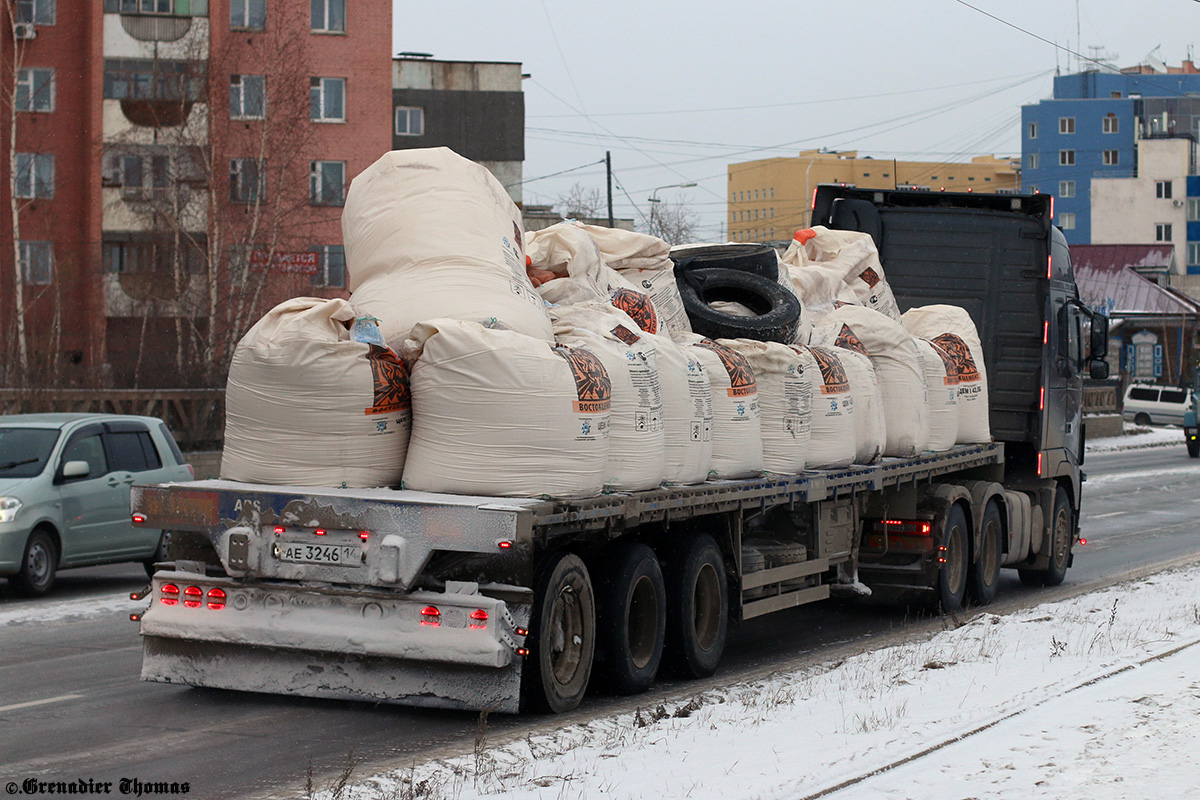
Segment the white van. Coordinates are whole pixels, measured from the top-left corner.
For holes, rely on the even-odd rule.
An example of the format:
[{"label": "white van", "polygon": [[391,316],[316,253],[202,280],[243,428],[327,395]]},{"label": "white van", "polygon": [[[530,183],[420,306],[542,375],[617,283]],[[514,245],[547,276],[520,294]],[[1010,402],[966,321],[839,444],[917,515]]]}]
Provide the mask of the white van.
[{"label": "white van", "polygon": [[1141,425],[1153,424],[1182,425],[1184,414],[1192,402],[1192,390],[1166,386],[1135,384],[1131,384],[1126,390],[1123,403],[1123,418]]}]

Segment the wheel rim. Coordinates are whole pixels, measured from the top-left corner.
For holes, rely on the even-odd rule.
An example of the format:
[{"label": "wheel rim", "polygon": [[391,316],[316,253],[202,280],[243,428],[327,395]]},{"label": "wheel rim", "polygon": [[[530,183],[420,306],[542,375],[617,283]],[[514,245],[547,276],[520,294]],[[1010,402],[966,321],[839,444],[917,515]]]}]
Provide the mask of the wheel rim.
[{"label": "wheel rim", "polygon": [[564,686],[570,683],[578,673],[582,660],[584,623],[581,605],[572,586],[564,586],[556,596],[551,611],[550,640],[548,649],[551,673],[557,683]]},{"label": "wheel rim", "polygon": [[1069,530],[1069,518],[1065,509],[1060,509],[1056,517],[1052,557],[1055,568],[1061,570],[1065,569],[1070,535]]},{"label": "wheel rim", "polygon": [[44,541],[38,540],[31,545],[27,559],[27,568],[31,582],[36,585],[41,586],[48,580],[51,569],[51,555]]},{"label": "wheel rim", "polygon": [[720,618],[720,582],[716,569],[710,564],[705,563],[701,568],[695,583],[693,624],[697,646],[704,651],[711,650],[718,638]]},{"label": "wheel rim", "polygon": [[650,662],[654,655],[658,631],[658,601],[653,582],[646,576],[642,576],[633,584],[627,625],[628,647],[632,663],[639,669],[645,668]]},{"label": "wheel rim", "polygon": [[946,563],[943,567],[946,574],[946,583],[952,594],[957,595],[960,589],[965,586],[965,565],[964,530],[956,525],[950,532],[947,538],[947,544]]}]

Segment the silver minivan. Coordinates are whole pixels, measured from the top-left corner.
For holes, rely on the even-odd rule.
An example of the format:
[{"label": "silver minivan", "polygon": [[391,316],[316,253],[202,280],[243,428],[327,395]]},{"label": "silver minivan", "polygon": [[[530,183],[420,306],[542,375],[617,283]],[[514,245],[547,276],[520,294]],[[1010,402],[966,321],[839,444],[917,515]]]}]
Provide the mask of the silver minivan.
[{"label": "silver minivan", "polygon": [[1123,404],[1123,418],[1141,425],[1155,424],[1164,425],[1182,425],[1184,414],[1192,402],[1192,390],[1173,387],[1142,384],[1131,384],[1126,388]]},{"label": "silver minivan", "polygon": [[132,526],[130,507],[130,487],[135,483],[145,484],[193,480],[193,470],[186,463],[171,433],[160,419],[145,416],[53,413],[0,416],[0,576],[6,576],[14,590],[28,596],[44,595],[53,587],[58,569],[116,562],[142,562],[150,573],[162,552],[162,532]]}]

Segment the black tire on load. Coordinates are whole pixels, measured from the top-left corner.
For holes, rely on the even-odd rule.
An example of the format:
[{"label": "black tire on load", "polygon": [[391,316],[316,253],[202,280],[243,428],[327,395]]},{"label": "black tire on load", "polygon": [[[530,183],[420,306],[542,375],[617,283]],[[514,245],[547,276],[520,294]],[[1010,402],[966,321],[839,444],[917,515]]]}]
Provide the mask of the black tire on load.
[{"label": "black tire on load", "polygon": [[[676,270],[676,279],[684,307],[694,332],[713,339],[740,338],[788,343],[792,341],[801,315],[801,305],[796,296],[777,283],[761,276],[727,269],[711,269]],[[718,301],[737,302],[754,312],[754,316],[739,316],[718,311],[709,304]]]},{"label": "black tire on load", "polygon": [[9,579],[12,586],[18,594],[29,597],[43,596],[48,593],[55,583],[59,556],[57,547],[51,534],[42,528],[37,528],[29,535],[23,555],[20,571]]},{"label": "black tire on load", "polygon": [[996,596],[1003,554],[1003,540],[1004,534],[1003,519],[994,498],[986,504],[981,525],[979,552],[970,569],[969,576],[968,589],[971,600],[975,605],[984,606],[992,602]]},{"label": "black tire on load", "polygon": [[715,673],[725,648],[728,626],[728,586],[723,556],[715,541],[707,534],[696,534],[670,548],[664,555],[663,564],[667,604],[667,621],[664,664],[673,674],[690,679],[708,677]]},{"label": "black tire on load", "polygon": [[666,626],[666,593],[662,571],[654,551],[643,543],[619,542],[599,553],[593,563],[597,598],[597,640],[602,656],[597,667],[613,690],[620,694],[629,695],[646,691],[653,684],[662,659]]},{"label": "black tire on load", "polygon": [[1019,570],[1019,577],[1024,585],[1046,587],[1057,586],[1063,582],[1070,562],[1074,535],[1073,513],[1067,492],[1060,486],[1056,488],[1051,530],[1049,562],[1045,569],[1037,570]]},{"label": "black tire on load", "polygon": [[969,528],[963,508],[957,504],[953,504],[946,515],[944,531],[940,541],[945,550],[942,555],[944,559],[935,582],[935,596],[937,604],[943,613],[951,613],[959,610],[962,606],[966,588],[969,560]]},{"label": "black tire on load", "polygon": [[722,268],[757,274],[773,281],[778,281],[779,262],[776,251],[768,245],[745,243],[731,243],[731,244],[679,247],[673,248],[669,254],[677,270],[711,268]]},{"label": "black tire on load", "polygon": [[558,713],[575,709],[583,699],[591,674],[596,642],[596,608],[591,578],[582,560],[574,554],[559,553],[551,556],[540,566],[534,581],[534,603],[526,645],[530,651],[523,668],[522,681],[523,707]]}]

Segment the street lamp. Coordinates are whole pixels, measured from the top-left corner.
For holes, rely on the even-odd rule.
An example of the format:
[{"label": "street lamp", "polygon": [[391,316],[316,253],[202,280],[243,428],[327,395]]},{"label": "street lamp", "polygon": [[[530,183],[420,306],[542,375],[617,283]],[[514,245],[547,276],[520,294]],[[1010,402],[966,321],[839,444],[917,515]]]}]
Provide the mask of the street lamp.
[{"label": "street lamp", "polygon": [[659,235],[656,212],[657,204],[662,202],[657,196],[657,192],[662,189],[671,188],[688,188],[697,186],[696,182],[684,182],[680,183],[672,184],[657,187],[653,190],[652,195],[647,199],[651,203],[650,224],[651,235]]}]

